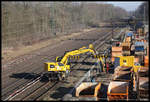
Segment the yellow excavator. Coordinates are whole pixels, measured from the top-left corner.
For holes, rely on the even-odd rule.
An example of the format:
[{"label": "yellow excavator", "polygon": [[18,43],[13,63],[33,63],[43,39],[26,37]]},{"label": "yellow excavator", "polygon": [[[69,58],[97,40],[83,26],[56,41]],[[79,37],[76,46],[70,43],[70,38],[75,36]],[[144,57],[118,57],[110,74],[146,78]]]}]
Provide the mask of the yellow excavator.
[{"label": "yellow excavator", "polygon": [[91,56],[95,58],[97,58],[96,51],[94,49],[93,45],[91,44],[90,43],[89,48],[85,47],[80,48],[80,49],[68,52],[63,55],[65,56],[60,57],[56,57],[56,62],[47,62],[43,63],[45,64],[46,77],[50,80],[62,80],[68,75],[69,75],[71,65],[70,60],[71,58],[75,56],[78,57],[79,57],[79,55],[86,53],[90,53],[90,57]]}]

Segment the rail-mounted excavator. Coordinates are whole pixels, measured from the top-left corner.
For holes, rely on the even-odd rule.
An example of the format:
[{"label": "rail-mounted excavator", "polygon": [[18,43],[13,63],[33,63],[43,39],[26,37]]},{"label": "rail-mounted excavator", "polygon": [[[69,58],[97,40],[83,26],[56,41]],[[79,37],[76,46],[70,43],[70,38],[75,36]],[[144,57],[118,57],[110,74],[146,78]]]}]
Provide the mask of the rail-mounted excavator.
[{"label": "rail-mounted excavator", "polygon": [[56,58],[56,62],[47,62],[43,63],[45,64],[45,68],[46,74],[45,72],[46,77],[50,80],[62,80],[67,76],[69,75],[71,67],[70,59],[73,57],[79,57],[81,54],[90,53],[90,56],[94,57],[92,58],[97,58],[96,51],[94,49],[93,45],[91,44],[90,43],[89,48],[85,47],[80,48],[80,49],[68,52],[63,55],[65,56],[57,57]]}]

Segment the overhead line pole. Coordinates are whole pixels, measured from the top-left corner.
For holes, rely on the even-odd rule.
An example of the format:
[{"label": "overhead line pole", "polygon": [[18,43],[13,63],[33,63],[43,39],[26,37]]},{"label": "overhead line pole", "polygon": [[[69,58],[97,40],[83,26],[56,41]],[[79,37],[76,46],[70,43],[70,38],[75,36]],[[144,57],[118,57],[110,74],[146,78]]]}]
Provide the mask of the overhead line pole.
[{"label": "overhead line pole", "polygon": [[111,22],[112,30],[112,40],[113,38],[113,22],[111,18]]},{"label": "overhead line pole", "polygon": [[146,18],[145,17],[146,17],[145,14],[145,5],[144,7],[144,25],[145,23]]}]

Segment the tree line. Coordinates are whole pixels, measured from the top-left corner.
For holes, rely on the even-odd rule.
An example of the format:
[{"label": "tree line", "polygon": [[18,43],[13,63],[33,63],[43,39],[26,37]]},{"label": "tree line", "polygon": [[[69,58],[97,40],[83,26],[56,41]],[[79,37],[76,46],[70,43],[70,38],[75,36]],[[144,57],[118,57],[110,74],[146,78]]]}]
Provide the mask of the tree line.
[{"label": "tree line", "polygon": [[13,47],[21,45],[29,45],[33,43],[35,43],[42,40],[49,39],[66,34],[82,30],[84,28],[96,27],[102,22],[109,19],[114,18],[121,18],[127,16],[128,14],[125,10],[119,7],[116,7],[110,4],[98,3],[75,2],[27,2],[21,1],[23,2],[2,2],[2,47],[8,47],[13,46]]},{"label": "tree line", "polygon": [[130,15],[135,16],[137,18],[143,20],[141,21],[145,21],[148,22],[149,18],[148,20],[149,16],[149,12],[148,5],[149,7],[148,2],[144,1],[146,2],[144,2],[140,5],[139,6],[135,11],[130,12]]}]

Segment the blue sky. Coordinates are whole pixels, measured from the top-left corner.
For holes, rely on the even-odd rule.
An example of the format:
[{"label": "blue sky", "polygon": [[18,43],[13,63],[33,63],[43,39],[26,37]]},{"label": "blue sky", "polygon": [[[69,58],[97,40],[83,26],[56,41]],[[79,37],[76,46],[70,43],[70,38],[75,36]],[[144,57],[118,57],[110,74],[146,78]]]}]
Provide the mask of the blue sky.
[{"label": "blue sky", "polygon": [[[96,3],[103,3],[106,4],[104,3],[109,4],[113,4],[114,6],[118,6],[126,10],[127,11],[133,11],[137,9],[139,5],[140,5],[145,1],[98,1],[100,2],[96,1]],[[92,2],[87,2],[90,3],[95,3],[94,1]]]},{"label": "blue sky", "polygon": [[137,9],[139,5],[140,5],[144,2],[142,1],[136,1],[128,2],[130,1],[124,2],[116,2],[118,1],[111,2],[107,1],[109,2],[104,2],[107,3],[115,5],[113,6],[118,6],[123,8],[127,11],[133,11]]},{"label": "blue sky", "polygon": [[[140,5],[144,2],[142,1],[96,1],[96,3],[104,3],[113,4],[114,6],[118,6],[125,9],[127,11],[133,11],[137,9],[139,5]],[[89,3],[95,3],[95,1],[89,1],[91,2],[87,1]],[[82,3],[80,2],[75,2],[78,3]]]}]

